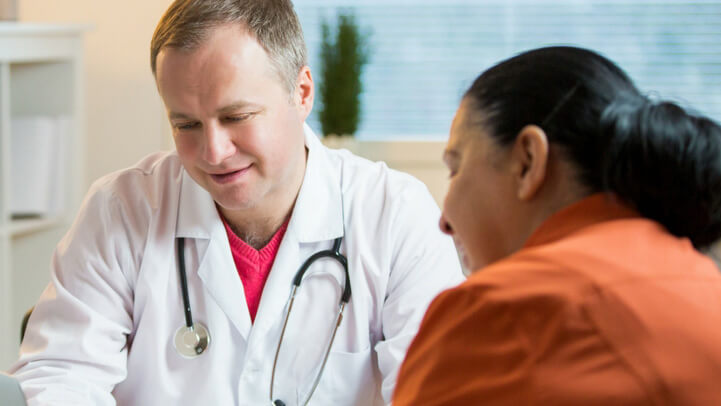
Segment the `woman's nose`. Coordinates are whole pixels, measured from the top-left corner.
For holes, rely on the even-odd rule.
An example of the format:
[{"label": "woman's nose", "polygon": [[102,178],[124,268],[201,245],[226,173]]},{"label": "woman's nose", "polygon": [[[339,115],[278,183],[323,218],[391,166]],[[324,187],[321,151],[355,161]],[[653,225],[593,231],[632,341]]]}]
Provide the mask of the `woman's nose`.
[{"label": "woman's nose", "polygon": [[446,219],[444,215],[442,214],[439,221],[439,227],[443,233],[450,235],[453,235],[453,230],[450,224]]}]

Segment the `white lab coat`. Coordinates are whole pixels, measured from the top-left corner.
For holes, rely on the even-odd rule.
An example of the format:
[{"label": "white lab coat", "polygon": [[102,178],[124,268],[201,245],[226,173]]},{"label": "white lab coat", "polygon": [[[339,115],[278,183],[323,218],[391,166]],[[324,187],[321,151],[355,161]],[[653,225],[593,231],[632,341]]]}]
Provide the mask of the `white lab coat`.
[{"label": "white lab coat", "polygon": [[[305,177],[285,235],[263,291],[255,322],[251,323],[242,286],[232,258],[227,235],[211,196],[188,176],[174,152],[151,155],[132,168],[106,176],[93,185],[73,226],[58,246],[51,265],[51,282],[41,297],[30,320],[18,363],[12,369],[32,405],[254,405],[269,404],[271,370],[294,274],[304,260],[317,251],[331,248],[333,239],[344,236],[341,252],[347,255],[353,293],[311,405],[375,405],[390,401],[400,363],[431,299],[441,291],[462,281],[462,274],[452,242],[437,229],[439,210],[423,184],[411,177],[343,151],[328,150],[306,126],[306,144],[309,150]],[[278,362],[273,395],[291,406],[302,402],[311,386],[329,338],[343,283],[342,267],[332,260],[321,260],[310,268],[298,293]],[[212,337],[208,350],[196,359],[183,359],[172,346],[175,332],[184,322],[175,246],[177,237],[185,237],[187,272],[193,319],[207,326]]]}]

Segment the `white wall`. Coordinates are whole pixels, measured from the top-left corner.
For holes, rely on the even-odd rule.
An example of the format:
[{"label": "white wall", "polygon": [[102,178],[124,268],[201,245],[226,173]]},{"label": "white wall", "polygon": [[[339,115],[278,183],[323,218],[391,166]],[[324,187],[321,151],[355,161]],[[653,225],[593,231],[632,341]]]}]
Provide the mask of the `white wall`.
[{"label": "white wall", "polygon": [[20,0],[20,22],[67,22],[89,24],[93,26],[86,36],[86,103],[87,112],[86,135],[87,139],[86,184],[109,172],[131,165],[149,153],[170,147],[169,132],[164,116],[162,104],[157,93],[149,65],[149,44],[155,25],[172,0],[129,0],[117,1],[95,0]]}]

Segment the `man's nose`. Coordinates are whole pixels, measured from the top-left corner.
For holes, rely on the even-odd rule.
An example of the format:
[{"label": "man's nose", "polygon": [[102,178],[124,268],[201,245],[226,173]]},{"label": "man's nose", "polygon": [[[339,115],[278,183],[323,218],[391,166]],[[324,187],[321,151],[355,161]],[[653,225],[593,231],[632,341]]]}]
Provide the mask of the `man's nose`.
[{"label": "man's nose", "polygon": [[206,162],[212,165],[218,165],[220,164],[235,153],[236,148],[232,141],[230,134],[224,129],[216,125],[208,125],[204,127],[204,133],[205,145],[203,157]]},{"label": "man's nose", "polygon": [[443,233],[450,235],[453,235],[453,230],[450,224],[446,219],[444,215],[442,214],[439,221],[439,227]]}]

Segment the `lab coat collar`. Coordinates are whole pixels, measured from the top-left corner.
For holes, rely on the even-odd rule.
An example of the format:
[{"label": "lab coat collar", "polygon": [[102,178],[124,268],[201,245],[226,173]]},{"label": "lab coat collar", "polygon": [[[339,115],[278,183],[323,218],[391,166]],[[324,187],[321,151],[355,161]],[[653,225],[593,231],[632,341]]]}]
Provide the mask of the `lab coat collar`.
[{"label": "lab coat collar", "polygon": [[191,178],[187,171],[183,169],[182,173],[181,188],[179,196],[179,201],[178,216],[176,224],[176,237],[195,238],[209,239],[213,233],[222,227],[222,223],[215,207],[215,203],[211,195]]},{"label": "lab coat collar", "polygon": [[343,200],[341,193],[342,169],[340,162],[332,162],[332,158],[313,131],[304,124],[305,142],[308,152],[306,170],[302,185],[298,195],[289,226],[294,232],[299,242],[306,243],[330,240],[340,237],[344,235]]},{"label": "lab coat collar", "polygon": [[329,249],[332,245],[328,241],[342,236],[344,231],[341,189],[341,162],[333,162],[333,158],[308,126],[304,126],[305,144],[308,150],[308,154],[305,174],[287,230],[264,288],[254,326],[249,341],[251,346],[258,340],[265,340],[266,334],[274,325],[279,335],[281,324],[294,277],[301,264],[309,255],[321,249]]},{"label": "lab coat collar", "polygon": [[[251,326],[250,316],[246,306],[241,305],[245,302],[245,296],[242,284],[235,271],[235,267],[224,226],[211,195],[199,185],[183,170],[179,200],[178,217],[176,223],[176,237],[192,238],[196,240],[194,245],[199,259],[197,269],[187,268],[189,278],[195,271],[203,284],[215,301],[242,336],[247,339]],[[200,314],[195,313],[196,321],[208,323]]]}]

